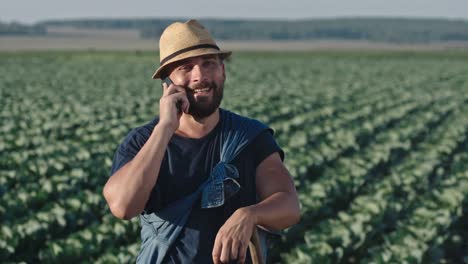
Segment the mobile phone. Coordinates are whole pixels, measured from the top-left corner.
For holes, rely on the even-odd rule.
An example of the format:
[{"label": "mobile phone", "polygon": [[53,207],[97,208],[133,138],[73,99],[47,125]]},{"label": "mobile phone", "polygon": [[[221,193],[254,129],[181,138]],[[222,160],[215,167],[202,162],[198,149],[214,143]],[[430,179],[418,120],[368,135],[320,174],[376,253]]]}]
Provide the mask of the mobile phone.
[{"label": "mobile phone", "polygon": [[[180,100],[176,102],[176,106],[178,110],[179,115],[182,111],[182,101]],[[163,79],[163,82],[167,84],[167,86],[170,86],[168,85],[173,84],[172,80],[168,77],[167,77]]]},{"label": "mobile phone", "polygon": [[167,77],[163,79],[163,82],[167,84],[168,86],[173,83],[172,80],[168,77]]}]

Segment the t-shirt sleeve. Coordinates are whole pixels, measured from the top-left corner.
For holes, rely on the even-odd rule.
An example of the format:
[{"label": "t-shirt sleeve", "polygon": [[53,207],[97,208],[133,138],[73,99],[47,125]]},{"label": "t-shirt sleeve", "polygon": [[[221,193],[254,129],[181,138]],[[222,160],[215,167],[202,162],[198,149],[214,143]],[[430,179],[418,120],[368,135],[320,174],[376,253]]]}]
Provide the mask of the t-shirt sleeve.
[{"label": "t-shirt sleeve", "polygon": [[252,146],[255,153],[254,158],[255,166],[257,166],[266,158],[274,152],[278,152],[280,156],[282,161],[284,161],[284,152],[278,144],[274,138],[272,130],[269,129],[262,132],[256,137],[252,143]]},{"label": "t-shirt sleeve", "polygon": [[133,159],[139,151],[144,143],[142,145],[142,138],[136,129],[133,129],[124,139],[117,149],[114,155],[112,164],[109,177],[111,176],[122,167],[127,163]]}]

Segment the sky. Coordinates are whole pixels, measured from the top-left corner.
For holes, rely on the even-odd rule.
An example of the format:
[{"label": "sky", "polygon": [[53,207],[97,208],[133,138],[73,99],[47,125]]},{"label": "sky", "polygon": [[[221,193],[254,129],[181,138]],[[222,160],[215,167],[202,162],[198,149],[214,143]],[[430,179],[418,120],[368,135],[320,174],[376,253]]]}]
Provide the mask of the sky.
[{"label": "sky", "polygon": [[12,22],[33,23],[50,19],[105,18],[233,18],[268,19],[306,19],[344,17],[405,17],[428,18],[443,18],[468,20],[468,0],[295,0],[211,0],[186,1],[178,0],[77,0],[73,1],[65,0],[43,0],[39,1],[23,0],[0,0],[0,22]]}]

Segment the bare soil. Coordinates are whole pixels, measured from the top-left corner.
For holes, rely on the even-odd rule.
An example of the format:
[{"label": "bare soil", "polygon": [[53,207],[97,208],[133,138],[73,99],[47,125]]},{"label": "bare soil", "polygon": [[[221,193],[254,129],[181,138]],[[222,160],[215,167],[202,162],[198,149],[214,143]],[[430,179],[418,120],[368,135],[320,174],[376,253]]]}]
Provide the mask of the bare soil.
[{"label": "bare soil", "polygon": [[[0,52],[29,51],[70,50],[127,50],[158,51],[158,40],[154,39],[141,39],[137,30],[115,30],[85,29],[69,27],[48,27],[48,36],[4,36],[0,37]],[[313,41],[219,41],[218,44],[222,49],[238,51],[310,51],[343,50],[391,50],[402,51],[406,50],[415,51],[421,50],[425,51],[436,50],[459,49],[468,50],[468,42],[451,42],[424,44],[403,44],[377,43],[366,41],[319,40]]]}]

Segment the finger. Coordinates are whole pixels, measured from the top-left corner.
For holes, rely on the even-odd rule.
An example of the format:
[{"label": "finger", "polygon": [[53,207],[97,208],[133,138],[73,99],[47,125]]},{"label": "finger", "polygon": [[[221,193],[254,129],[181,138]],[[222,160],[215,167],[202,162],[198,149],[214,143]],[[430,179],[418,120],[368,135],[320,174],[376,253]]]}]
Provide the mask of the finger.
[{"label": "finger", "polygon": [[173,99],[176,103],[177,105],[177,102],[180,102],[182,110],[183,109],[188,108],[189,104],[188,98],[187,98],[186,94],[180,93],[177,93],[167,96],[171,98],[173,97],[175,99]]},{"label": "finger", "polygon": [[164,82],[162,85],[163,87],[163,96],[169,95],[170,94],[169,92],[169,88],[170,88],[175,85],[171,84],[168,84]]},{"label": "finger", "polygon": [[213,262],[216,264],[221,264],[220,259],[222,247],[222,245],[218,237],[218,235],[215,240],[215,242],[213,248],[212,254]]},{"label": "finger", "polygon": [[184,113],[188,113],[189,111],[190,103],[187,97],[188,96],[184,96],[183,100],[182,101],[182,110]]},{"label": "finger", "polygon": [[229,240],[223,243],[222,249],[220,257],[221,262],[224,263],[228,263],[230,259],[230,254],[231,244]]},{"label": "finger", "polygon": [[176,93],[182,93],[186,94],[186,93],[185,89],[179,86],[177,86],[173,84],[172,84],[165,90],[165,94],[163,95],[168,95]]},{"label": "finger", "polygon": [[230,254],[230,259],[233,260],[237,260],[238,258],[239,247],[239,243],[233,242],[235,243],[232,243]]},{"label": "finger", "polygon": [[163,82],[162,85],[163,91],[163,95],[167,94],[166,93],[167,88],[168,90],[169,85],[166,84],[168,83]]},{"label": "finger", "polygon": [[238,263],[245,263],[247,250],[248,248],[248,242],[247,245],[240,245],[239,250],[238,259]]}]

